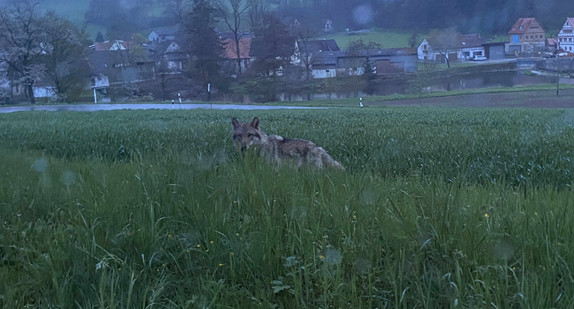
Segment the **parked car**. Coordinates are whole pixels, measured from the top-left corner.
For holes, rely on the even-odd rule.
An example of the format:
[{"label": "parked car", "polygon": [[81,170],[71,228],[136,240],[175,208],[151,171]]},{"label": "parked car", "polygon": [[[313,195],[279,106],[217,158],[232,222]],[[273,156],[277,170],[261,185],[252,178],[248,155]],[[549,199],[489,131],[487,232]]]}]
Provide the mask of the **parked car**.
[{"label": "parked car", "polygon": [[475,56],[473,59],[473,61],[483,61],[487,60],[487,57],[483,56]]}]

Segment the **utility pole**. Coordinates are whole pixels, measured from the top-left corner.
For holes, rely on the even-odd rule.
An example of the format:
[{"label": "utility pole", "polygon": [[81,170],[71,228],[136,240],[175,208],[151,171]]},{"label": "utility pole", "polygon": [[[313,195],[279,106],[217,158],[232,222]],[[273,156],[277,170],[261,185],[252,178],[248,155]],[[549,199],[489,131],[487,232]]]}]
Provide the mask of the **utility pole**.
[{"label": "utility pole", "polygon": [[557,96],[560,95],[560,52],[559,50],[556,54],[557,67],[556,72],[556,94]]}]

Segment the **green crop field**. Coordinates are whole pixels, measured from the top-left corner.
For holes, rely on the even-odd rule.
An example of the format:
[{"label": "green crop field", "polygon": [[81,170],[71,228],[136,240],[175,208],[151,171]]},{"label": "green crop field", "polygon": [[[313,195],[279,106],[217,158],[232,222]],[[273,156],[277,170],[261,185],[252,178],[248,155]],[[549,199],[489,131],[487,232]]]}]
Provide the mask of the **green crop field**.
[{"label": "green crop field", "polygon": [[[574,112],[560,109],[334,108],[322,110],[258,111],[209,111],[24,112],[0,115],[0,307],[5,308],[507,308],[574,308],[574,196],[572,191],[574,167]],[[231,139],[231,116],[247,121],[257,114],[265,131],[285,136],[312,139],[348,168],[345,172],[274,167],[253,156],[240,157],[233,149]]]}]

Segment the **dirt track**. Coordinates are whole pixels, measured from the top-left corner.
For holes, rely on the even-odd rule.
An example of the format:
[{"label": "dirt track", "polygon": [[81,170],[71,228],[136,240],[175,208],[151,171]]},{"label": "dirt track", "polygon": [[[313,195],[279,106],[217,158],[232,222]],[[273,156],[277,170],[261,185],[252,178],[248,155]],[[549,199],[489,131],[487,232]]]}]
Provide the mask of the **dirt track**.
[{"label": "dirt track", "polygon": [[564,90],[560,90],[560,95],[556,97],[556,92],[548,90],[544,91],[521,92],[515,93],[499,93],[477,94],[458,96],[451,96],[432,98],[413,99],[375,102],[368,105],[377,106],[418,106],[441,107],[501,107],[505,108],[512,107],[537,108],[574,108],[574,89],[568,89]]}]

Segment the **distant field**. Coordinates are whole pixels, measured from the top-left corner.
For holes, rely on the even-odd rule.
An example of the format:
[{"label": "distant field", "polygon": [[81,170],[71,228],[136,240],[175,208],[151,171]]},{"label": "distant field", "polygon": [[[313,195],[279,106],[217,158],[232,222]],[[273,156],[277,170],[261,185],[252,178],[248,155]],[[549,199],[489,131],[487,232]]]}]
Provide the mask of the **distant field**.
[{"label": "distant field", "polygon": [[66,0],[52,0],[40,2],[40,5],[44,8],[49,10],[53,10],[59,15],[73,22],[78,25],[83,25],[84,21],[85,14],[88,10],[90,1],[88,0],[76,0],[72,1]]},{"label": "distant field", "polygon": [[[39,3],[45,10],[53,10],[59,15],[71,21],[80,27],[84,25],[85,21],[84,17],[89,8],[90,0],[79,0],[75,1],[63,0],[47,0]],[[147,6],[149,16],[160,16],[164,11],[164,6],[160,2],[152,6]],[[89,38],[93,40],[98,32],[99,31],[105,32],[104,27],[91,24],[86,24],[86,29],[89,34]]]},{"label": "distant field", "polygon": [[[0,115],[0,258],[0,308],[133,308],[497,308],[574,308],[574,208],[574,125],[571,111],[559,109],[368,108],[337,108],[309,111],[186,111],[26,112]],[[246,121],[259,115],[264,131],[314,140],[348,168],[346,172],[275,168],[252,156],[240,157],[231,144],[231,116]]]},{"label": "distant field", "polygon": [[[322,38],[331,39],[335,39],[335,40],[341,49],[345,49],[349,46],[350,42],[361,39],[366,43],[371,41],[380,44],[384,48],[400,48],[409,47],[409,41],[413,33],[407,33],[392,31],[379,31],[381,30],[358,35],[350,35],[346,32],[341,32],[320,37]],[[422,41],[422,36],[418,35],[416,41],[418,45],[420,39]]]}]

